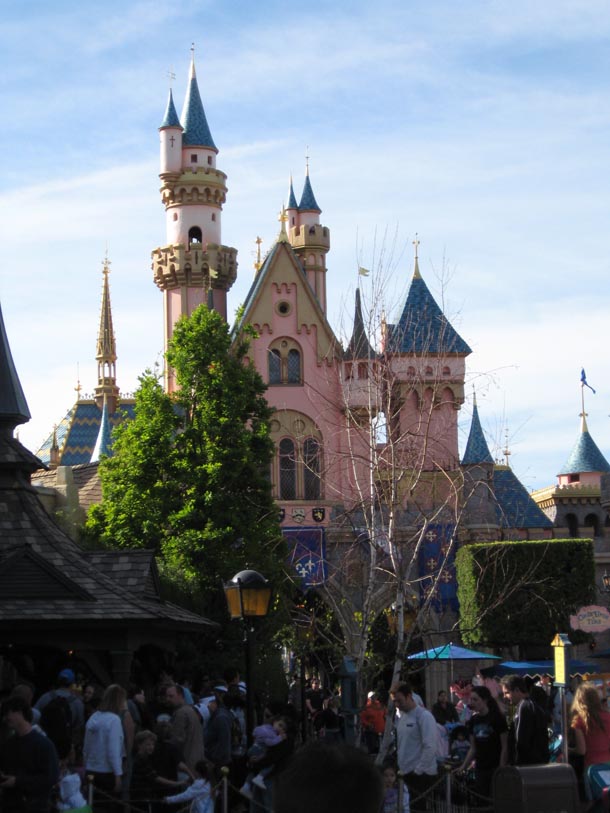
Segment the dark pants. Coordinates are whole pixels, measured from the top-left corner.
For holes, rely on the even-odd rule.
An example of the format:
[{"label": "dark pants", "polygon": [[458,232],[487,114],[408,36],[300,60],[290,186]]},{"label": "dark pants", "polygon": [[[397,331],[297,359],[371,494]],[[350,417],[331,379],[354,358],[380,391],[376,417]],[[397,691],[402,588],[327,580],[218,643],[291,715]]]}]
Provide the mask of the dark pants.
[{"label": "dark pants", "polygon": [[121,800],[114,791],[115,781],[115,777],[113,773],[107,773],[85,772],[89,775],[93,776],[94,793],[93,795],[94,803],[93,807],[96,813],[119,813],[122,807]]},{"label": "dark pants", "polygon": [[427,807],[427,802],[432,796],[428,792],[433,785],[435,785],[438,779],[438,775],[409,773],[404,775],[404,781],[409,791],[410,799],[410,810],[415,813],[419,811],[426,811]]}]

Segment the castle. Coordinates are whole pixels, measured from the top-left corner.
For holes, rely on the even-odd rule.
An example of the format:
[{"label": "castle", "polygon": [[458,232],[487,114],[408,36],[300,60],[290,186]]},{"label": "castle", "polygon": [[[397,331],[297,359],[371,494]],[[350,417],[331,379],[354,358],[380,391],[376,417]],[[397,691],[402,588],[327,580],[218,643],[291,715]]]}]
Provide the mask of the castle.
[{"label": "castle", "polygon": [[[436,608],[442,611],[455,607],[455,580],[450,563],[442,582],[428,583],[448,537],[458,529],[459,541],[543,538],[568,535],[569,518],[548,512],[547,502],[533,500],[508,466],[493,460],[483,433],[475,400],[469,438],[461,460],[458,445],[458,416],[464,401],[465,364],[471,350],[437,305],[420,272],[416,241],[413,275],[407,297],[395,323],[387,323],[379,303],[366,303],[357,290],[351,339],[344,348],[327,319],[327,262],[331,246],[330,228],[323,224],[308,168],[298,202],[292,179],[275,246],[257,264],[255,277],[233,331],[237,335],[247,323],[257,330],[248,355],[268,385],[267,398],[274,411],[271,428],[276,451],[271,476],[282,529],[291,545],[292,562],[306,586],[321,586],[340,578],[343,587],[359,583],[365,556],[358,541],[373,536],[382,550],[388,533],[405,542],[428,530],[417,560],[423,595],[432,590]],[[166,243],[152,251],[153,280],[162,293],[162,315],[166,348],[177,320],[204,302],[227,318],[227,293],[237,277],[237,250],[222,243],[222,212],[227,196],[227,179],[217,163],[218,154],[202,104],[193,58],[182,114],[178,117],[171,89],[160,129],[160,191],[166,219]],[[110,426],[133,408],[133,401],[120,395],[116,379],[116,355],[106,263],[104,270],[102,309],[97,350],[98,380],[93,398],[80,398],[37,454],[53,470],[38,475],[39,486],[54,486],[62,473],[65,500],[72,480],[86,479],[90,502],[100,497],[94,486],[99,452],[111,453]],[[167,391],[174,387],[171,369],[164,371]],[[596,467],[602,473],[610,468],[601,454]],[[388,601],[388,593],[380,592],[379,609]],[[605,524],[602,517],[595,525],[599,536]]]}]

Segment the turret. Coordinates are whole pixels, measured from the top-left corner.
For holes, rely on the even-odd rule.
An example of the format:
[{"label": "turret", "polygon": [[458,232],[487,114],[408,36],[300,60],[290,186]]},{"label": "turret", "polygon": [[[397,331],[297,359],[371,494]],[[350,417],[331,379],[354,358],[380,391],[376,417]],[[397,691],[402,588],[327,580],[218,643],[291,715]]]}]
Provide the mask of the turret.
[{"label": "turret", "polygon": [[116,345],[113,327],[108,277],[110,269],[110,262],[106,256],[103,262],[103,283],[100,322],[97,342],[96,355],[98,370],[98,382],[95,388],[95,401],[100,411],[106,402],[112,415],[116,410],[119,396],[119,389],[116,382]]},{"label": "turret", "polygon": [[[193,54],[191,61],[187,90],[180,120],[176,113],[171,92],[160,131],[161,151],[161,199],[166,211],[166,245],[151,252],[154,281],[164,294],[165,344],[166,350],[176,321],[182,315],[190,315],[196,307],[208,301],[208,292],[212,291],[214,307],[226,320],[227,315],[226,294],[236,279],[237,269],[237,250],[221,244],[221,215],[227,192],[226,175],[216,167],[217,149],[210,131],[199,91]],[[165,385],[171,392],[173,385],[169,372]]]},{"label": "turret", "polygon": [[473,537],[478,539],[493,538],[494,532],[499,526],[496,510],[496,503],[493,489],[494,461],[490,453],[480,422],[476,398],[473,393],[473,408],[471,426],[465,451],[461,463],[464,473],[463,495],[464,499],[464,515],[465,523]]},{"label": "turret", "polygon": [[582,486],[591,485],[599,486],[601,475],[610,472],[610,465],[596,444],[589,432],[583,405],[583,411],[581,415],[581,431],[568,459],[558,474],[558,482],[561,487],[577,483]]},{"label": "turret", "polygon": [[289,205],[286,211],[288,226],[287,232],[289,241],[296,254],[300,257],[310,286],[316,295],[322,309],[326,314],[326,255],[330,249],[330,233],[328,228],[320,225],[320,216],[321,212],[314,195],[309,175],[309,167],[307,164],[305,182],[301,198],[297,209],[291,179],[289,199]]}]

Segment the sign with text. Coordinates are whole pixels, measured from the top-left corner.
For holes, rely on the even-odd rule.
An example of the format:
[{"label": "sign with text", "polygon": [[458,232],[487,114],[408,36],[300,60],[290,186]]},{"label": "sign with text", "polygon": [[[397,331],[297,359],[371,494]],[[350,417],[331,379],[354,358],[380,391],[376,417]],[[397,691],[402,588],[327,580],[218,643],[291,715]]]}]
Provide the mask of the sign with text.
[{"label": "sign with text", "polygon": [[570,625],[573,630],[581,630],[588,633],[603,632],[610,629],[610,611],[606,607],[594,605],[590,605],[579,609],[576,614],[570,616]]}]

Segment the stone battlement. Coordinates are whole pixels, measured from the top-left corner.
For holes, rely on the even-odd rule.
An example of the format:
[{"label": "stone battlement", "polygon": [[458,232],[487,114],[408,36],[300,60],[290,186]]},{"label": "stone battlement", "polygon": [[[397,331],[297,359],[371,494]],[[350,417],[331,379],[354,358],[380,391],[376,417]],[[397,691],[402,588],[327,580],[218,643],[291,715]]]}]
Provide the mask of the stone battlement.
[{"label": "stone battlement", "polygon": [[157,248],[151,253],[154,282],[162,291],[184,286],[229,290],[235,281],[237,273],[237,249],[212,243],[204,244],[194,243],[188,248],[182,244],[171,245]]}]

